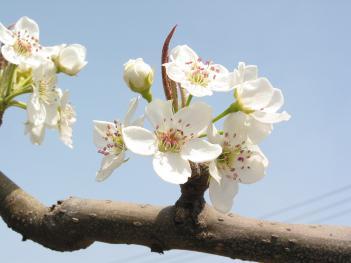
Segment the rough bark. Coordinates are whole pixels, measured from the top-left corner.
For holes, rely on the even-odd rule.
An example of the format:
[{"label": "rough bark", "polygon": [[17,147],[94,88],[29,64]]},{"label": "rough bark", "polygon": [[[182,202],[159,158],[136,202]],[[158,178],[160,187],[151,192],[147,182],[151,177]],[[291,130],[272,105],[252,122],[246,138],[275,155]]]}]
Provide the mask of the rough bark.
[{"label": "rough bark", "polygon": [[347,227],[316,225],[296,225],[265,221],[247,218],[235,214],[223,215],[218,213],[203,201],[203,192],[207,189],[206,172],[200,167],[194,167],[206,175],[202,177],[195,177],[186,185],[182,185],[182,195],[175,206],[160,207],[144,204],[136,204],[108,201],[89,200],[71,197],[50,207],[46,207],[15,184],[0,171],[0,215],[10,228],[23,235],[23,240],[30,239],[48,248],[59,251],[72,251],[86,248],[96,241],[117,244],[136,244],[150,247],[152,251],[161,253],[171,249],[179,249],[202,252],[235,258],[268,262],[351,262],[351,229]]}]

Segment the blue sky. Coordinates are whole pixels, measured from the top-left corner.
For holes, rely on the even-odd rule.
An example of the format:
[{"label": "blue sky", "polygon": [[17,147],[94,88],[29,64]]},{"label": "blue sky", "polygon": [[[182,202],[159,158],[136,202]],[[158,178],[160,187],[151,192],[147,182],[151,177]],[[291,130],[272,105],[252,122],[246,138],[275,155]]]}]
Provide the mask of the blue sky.
[{"label": "blue sky", "polygon": [[[30,144],[29,139],[23,135],[23,123],[26,117],[25,112],[18,109],[11,109],[6,113],[4,124],[0,130],[0,168],[18,184],[48,205],[71,195],[89,198],[110,199],[164,205],[174,203],[179,195],[178,187],[164,182],[155,175],[149,158],[131,155],[131,160],[118,170],[105,183],[95,183],[94,177],[100,163],[100,158],[92,142],[92,119],[110,120],[123,118],[129,101],[134,96],[125,86],[122,79],[123,64],[130,58],[142,57],[157,71],[153,89],[154,97],[163,98],[160,75],[160,54],[163,40],[173,25],[179,25],[172,44],[188,44],[203,57],[224,65],[231,70],[241,61],[258,65],[260,74],[269,78],[274,86],[283,90],[286,102],[284,108],[293,116],[289,122],[276,125],[273,134],[260,145],[271,162],[266,177],[255,185],[241,186],[232,211],[247,216],[257,217],[332,190],[351,184],[348,162],[348,151],[351,145],[349,137],[351,133],[350,105],[351,91],[349,80],[351,73],[351,40],[349,32],[351,4],[347,1],[202,1],[154,1],[67,1],[20,1],[14,0],[1,3],[2,13],[0,21],[9,25],[25,14],[37,21],[40,26],[42,44],[79,43],[88,48],[88,66],[76,78],[60,77],[60,87],[71,91],[71,99],[78,113],[78,120],[74,130],[74,150],[70,150],[59,141],[55,132],[48,132],[44,144],[39,147]],[[30,241],[22,242],[20,235],[11,231],[0,220],[0,236],[1,258],[8,262],[99,262],[103,263],[124,262],[160,262],[198,261],[207,262],[231,262],[227,259],[211,256],[200,256],[193,253],[169,252],[165,256],[151,255],[146,248],[135,246],[95,244],[87,250],[71,253],[59,253],[50,251]],[[346,203],[295,222],[300,223],[319,222],[325,217],[332,216],[322,223],[347,225],[350,221],[351,213],[336,217],[331,215],[350,208]],[[298,209],[271,218],[283,221],[349,197],[345,191]],[[218,114],[233,98],[227,94],[219,94],[206,99]]]}]

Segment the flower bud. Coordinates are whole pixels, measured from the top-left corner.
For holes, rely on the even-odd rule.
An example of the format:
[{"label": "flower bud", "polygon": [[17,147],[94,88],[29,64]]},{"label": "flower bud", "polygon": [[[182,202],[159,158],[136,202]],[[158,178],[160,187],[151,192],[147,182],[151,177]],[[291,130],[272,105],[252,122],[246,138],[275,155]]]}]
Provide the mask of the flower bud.
[{"label": "flower bud", "polygon": [[65,45],[61,47],[55,59],[54,59],[59,72],[62,72],[67,74],[68,75],[73,76],[77,74],[87,63],[86,58],[86,49],[84,46],[77,44],[74,44],[70,45]]},{"label": "flower bud", "polygon": [[124,64],[124,80],[131,90],[142,95],[146,100],[151,101],[151,94],[150,89],[153,83],[154,72],[150,66],[144,62],[142,58],[139,58],[135,60],[130,60]]}]

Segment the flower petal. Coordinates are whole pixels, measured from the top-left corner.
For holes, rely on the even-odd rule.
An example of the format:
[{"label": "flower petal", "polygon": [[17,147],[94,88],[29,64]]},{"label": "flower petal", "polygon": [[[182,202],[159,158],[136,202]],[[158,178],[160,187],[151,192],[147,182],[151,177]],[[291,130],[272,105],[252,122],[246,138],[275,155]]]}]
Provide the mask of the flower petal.
[{"label": "flower petal", "polygon": [[215,209],[222,213],[226,213],[229,212],[233,204],[233,199],[236,194],[237,194],[238,190],[238,184],[236,181],[226,178],[228,177],[223,176],[220,183],[219,183],[215,180],[211,178],[210,180],[209,189],[209,193],[210,199]]},{"label": "flower petal", "polygon": [[182,88],[186,89],[189,93],[195,97],[198,97],[211,96],[213,93],[211,89],[212,88],[204,87],[199,85],[195,85],[189,82],[190,81],[184,81],[186,82],[182,82]]},{"label": "flower petal", "polygon": [[217,168],[215,161],[211,161],[209,165],[209,172],[213,179],[216,180],[217,183],[220,183],[221,179],[221,177]]},{"label": "flower petal", "polygon": [[45,128],[43,124],[37,125],[37,126],[30,122],[26,122],[25,125],[25,134],[29,134],[31,142],[36,145],[40,145],[43,142],[45,134]]},{"label": "flower petal", "polygon": [[172,62],[171,63],[167,63],[162,66],[165,66],[167,75],[170,79],[176,82],[180,82],[178,83],[185,81],[186,77],[186,76],[180,65],[176,63]]},{"label": "flower petal", "polygon": [[157,139],[155,135],[155,134],[144,128],[135,126],[131,126],[123,128],[122,129],[123,139],[125,144],[128,149],[137,154],[146,156],[155,154],[157,150]]},{"label": "flower petal", "polygon": [[257,111],[251,114],[251,116],[257,120],[263,123],[267,123],[270,124],[277,123],[283,121],[287,121],[292,117],[285,111],[280,113],[268,112],[263,112]]},{"label": "flower petal", "polygon": [[273,129],[273,125],[269,123],[263,123],[257,120],[250,116],[249,115],[248,120],[247,134],[253,144],[257,144],[261,142],[264,139],[271,133]]},{"label": "flower petal", "polygon": [[264,109],[265,112],[276,112],[283,106],[284,102],[284,98],[282,93],[280,89],[273,88],[273,94],[270,101],[266,106]]},{"label": "flower petal", "polygon": [[101,182],[105,180],[111,175],[113,171],[117,168],[124,162],[125,152],[126,151],[122,151],[119,155],[111,155],[113,154],[104,157],[102,161],[100,170],[97,172],[96,177],[96,181]]},{"label": "flower petal", "polygon": [[206,162],[211,161],[215,159],[222,153],[222,149],[220,145],[216,144],[212,144],[202,139],[198,138],[195,138],[185,143],[181,150],[181,154],[182,158],[189,160],[196,163]]},{"label": "flower petal", "polygon": [[34,92],[31,96],[28,103],[27,104],[27,108],[28,120],[36,126],[37,126],[44,123],[46,118],[46,109],[43,103],[40,102],[38,95]]},{"label": "flower petal", "polygon": [[13,36],[13,33],[7,28],[2,24],[0,22],[0,42],[1,42],[6,45],[11,45],[13,44],[15,40]]},{"label": "flower petal", "polygon": [[153,167],[158,176],[159,176],[164,180],[170,183],[177,184],[182,184],[186,183],[188,179],[191,175],[191,168],[189,162],[186,160],[182,159],[180,155],[176,153],[165,153],[159,152],[154,156],[153,163]]},{"label": "flower petal", "polygon": [[33,20],[25,16],[23,17],[21,17],[16,23],[14,29],[17,32],[22,31],[26,31],[27,34],[36,38],[37,39],[39,39],[39,27],[37,23]]},{"label": "flower petal", "polygon": [[172,106],[172,102],[170,101],[163,101],[159,99],[155,99],[150,103],[146,106],[145,113],[146,116],[154,127],[155,129],[159,128],[164,131],[168,129],[169,123],[173,115]]},{"label": "flower petal", "polygon": [[19,57],[14,50],[12,46],[6,45],[5,45],[1,47],[1,53],[4,58],[9,62],[16,65],[19,65],[21,61]]},{"label": "flower petal", "polygon": [[108,129],[108,127],[114,127],[115,125],[115,124],[110,122],[100,121],[94,120],[93,123],[94,124],[93,131],[93,141],[97,148],[101,148],[105,147],[108,143],[105,138],[106,138],[106,134]]},{"label": "flower petal", "polygon": [[236,94],[237,98],[244,107],[253,110],[259,110],[267,106],[271,100],[274,93],[274,89],[270,82],[265,78],[260,78],[253,81],[246,82],[239,86],[236,90]]},{"label": "flower petal", "polygon": [[196,136],[207,129],[208,125],[211,123],[212,115],[212,108],[205,103],[201,102],[195,102],[189,106],[181,109],[175,114],[173,118],[174,126],[183,131],[186,136]]},{"label": "flower petal", "polygon": [[129,104],[128,108],[124,121],[124,126],[126,127],[130,125],[132,117],[134,114],[137,108],[140,97],[139,96],[132,99],[131,100]]},{"label": "flower petal", "polygon": [[223,136],[219,134],[214,124],[211,123],[208,127],[207,131],[207,135],[208,139],[211,143],[218,144],[222,145],[223,141]]},{"label": "flower petal", "polygon": [[248,148],[252,152],[250,158],[245,158],[243,162],[237,162],[235,163],[235,167],[238,172],[239,176],[238,181],[241,183],[247,184],[251,184],[256,182],[261,179],[265,176],[265,171],[268,165],[268,160],[265,156],[261,151],[258,146],[254,145],[253,145]]},{"label": "flower petal", "polygon": [[236,112],[228,115],[224,122],[223,128],[224,134],[224,140],[228,141],[231,145],[241,144],[242,142],[247,140],[247,128],[246,123],[247,117],[245,113],[240,112]]},{"label": "flower petal", "polygon": [[195,51],[190,48],[189,46],[185,45],[179,45],[177,46],[171,50],[170,55],[170,60],[172,61],[176,61],[176,62],[181,64],[185,64],[191,61],[196,61],[198,60],[198,56],[195,52]]}]

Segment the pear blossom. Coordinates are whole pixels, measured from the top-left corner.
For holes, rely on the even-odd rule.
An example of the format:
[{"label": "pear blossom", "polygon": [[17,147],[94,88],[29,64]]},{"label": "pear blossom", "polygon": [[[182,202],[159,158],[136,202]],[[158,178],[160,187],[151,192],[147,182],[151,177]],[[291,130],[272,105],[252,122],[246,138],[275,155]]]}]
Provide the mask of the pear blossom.
[{"label": "pear blossom", "polygon": [[33,91],[27,104],[28,121],[36,126],[43,124],[52,125],[56,125],[58,118],[58,114],[57,109],[60,95],[59,94],[59,90],[56,85],[57,85],[56,69],[54,64],[51,60],[46,60],[40,63],[38,67],[33,70]]},{"label": "pear blossom", "polygon": [[268,161],[257,145],[252,144],[246,132],[247,130],[244,126],[246,115],[241,112],[229,114],[224,123],[223,134],[219,134],[214,126],[210,126],[208,134],[209,141],[213,143],[217,143],[221,145],[223,150],[219,157],[209,164],[209,170],[211,177],[209,187],[209,194],[212,203],[217,210],[223,213],[227,213],[232,207],[234,196],[238,193],[238,183],[250,184],[258,181],[265,175],[265,171],[268,165]]},{"label": "pear blossom", "polygon": [[50,47],[44,47],[40,45],[39,40],[39,28],[37,23],[33,20],[27,17],[21,17],[10,30],[0,23],[0,42],[4,44],[1,48],[1,52],[4,58],[9,62],[13,64],[18,65],[25,67],[31,67],[36,66],[40,63],[40,59],[45,58],[49,58],[53,51]]},{"label": "pear blossom", "polygon": [[215,159],[221,154],[222,150],[219,145],[210,143],[198,137],[207,128],[211,121],[212,115],[212,109],[207,104],[200,102],[193,103],[188,107],[183,108],[174,114],[172,110],[172,105],[171,101],[163,101],[156,99],[147,105],[145,113],[155,130],[152,132],[142,127],[130,126],[122,129],[123,138],[126,147],[134,153],[146,156],[153,156],[153,167],[157,175],[161,177],[165,181],[176,184],[184,184],[191,175],[190,161],[198,163],[211,161]]},{"label": "pear blossom", "polygon": [[148,64],[144,62],[142,58],[139,58],[135,59],[131,59],[126,63],[124,65],[124,71],[123,76],[124,80],[130,89],[135,92],[140,93],[144,93],[149,91],[153,83],[154,73],[152,69]]},{"label": "pear blossom", "polygon": [[138,103],[140,97],[131,99],[129,105],[128,110],[123,123],[116,120],[112,123],[113,122],[98,121],[94,121],[94,128],[93,137],[94,143],[98,149],[98,152],[104,156],[101,163],[101,167],[96,176],[96,180],[100,182],[103,181],[109,177],[115,169],[119,167],[125,160],[125,156],[126,148],[122,134],[122,128],[132,125],[139,126],[143,125],[143,117],[138,118],[132,122],[132,117],[136,110]]},{"label": "pear blossom", "polygon": [[241,111],[247,114],[247,125],[251,127],[249,130],[249,138],[255,143],[259,143],[264,138],[271,133],[273,128],[272,124],[289,120],[291,116],[286,112],[276,112],[284,105],[284,98],[280,89],[274,88],[267,78],[258,78],[253,80],[244,82],[237,86],[236,86],[234,94]]},{"label": "pear blossom", "polygon": [[76,75],[80,72],[82,68],[86,66],[87,63],[86,58],[86,48],[83,46],[79,44],[75,44],[67,45],[64,44],[57,47],[56,52],[55,50],[56,55],[53,55],[53,59],[56,64],[58,71],[66,74],[72,76]]},{"label": "pear blossom", "polygon": [[59,130],[60,136],[61,141],[70,148],[73,148],[72,135],[72,127],[73,125],[76,121],[76,113],[74,109],[68,100],[69,100],[69,93],[70,92],[66,91],[64,93],[60,92],[60,102],[58,108],[58,113],[59,117],[57,121],[57,129]]},{"label": "pear blossom", "polygon": [[174,81],[180,83],[181,87],[188,91],[192,95],[198,97],[209,96],[213,94],[213,91],[229,91],[232,89],[231,84],[231,75],[227,69],[223,66],[218,64],[214,64],[210,61],[204,62],[198,56],[191,48],[186,45],[180,45],[173,49],[170,54],[170,62],[163,64],[166,67],[166,71],[169,78]]}]

